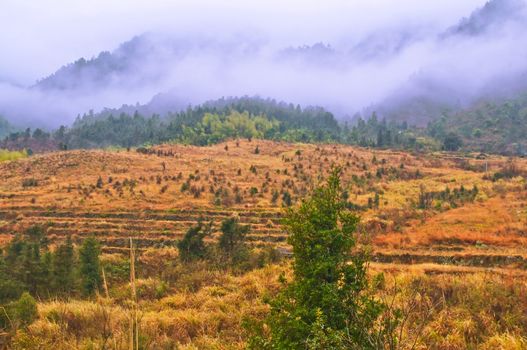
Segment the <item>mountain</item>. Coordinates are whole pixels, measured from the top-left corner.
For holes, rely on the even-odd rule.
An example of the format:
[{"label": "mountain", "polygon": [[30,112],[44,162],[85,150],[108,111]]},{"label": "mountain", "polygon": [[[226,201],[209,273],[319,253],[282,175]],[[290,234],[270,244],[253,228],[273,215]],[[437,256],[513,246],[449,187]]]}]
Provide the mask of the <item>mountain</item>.
[{"label": "mountain", "polygon": [[105,108],[92,117],[95,118],[102,119],[111,116],[109,115],[118,116],[122,114],[132,115],[135,113],[145,116],[151,116],[156,115],[165,117],[169,114],[173,113],[177,113],[186,109],[190,104],[186,100],[182,98],[175,92],[170,92],[168,93],[160,93],[155,95],[149,102],[142,104],[137,103],[132,105],[125,104],[118,108]]},{"label": "mountain", "polygon": [[230,37],[150,33],[141,34],[118,46],[115,50],[102,52],[91,58],[82,58],[64,66],[27,89],[19,86],[0,86],[0,113],[18,126],[57,128],[61,124],[70,125],[76,116],[91,110],[99,117],[139,114],[147,116],[181,112],[189,106],[227,96],[261,96],[296,102],[303,106],[320,105],[342,120],[360,110],[367,116],[376,111],[380,118],[423,127],[447,112],[460,111],[483,99],[507,98],[527,89],[527,48],[524,37],[527,27],[524,2],[520,0],[492,0],[452,26],[439,28],[428,23],[394,23],[357,34],[345,33],[331,43],[322,41],[311,44],[290,45],[270,42],[266,39],[247,34]]},{"label": "mountain", "polygon": [[[143,68],[153,59],[159,57],[161,42],[158,37],[148,34],[144,34],[135,37],[121,45],[112,52],[105,51],[90,59],[81,58],[74,62],[64,66],[49,76],[39,80],[33,87],[40,90],[84,90],[96,87],[106,87],[114,85],[128,86],[135,83],[153,83],[162,77],[162,72],[152,69],[147,71]],[[174,54],[178,53],[178,47],[164,43],[163,50],[167,50],[167,54]]]},{"label": "mountain", "polygon": [[349,54],[353,59],[361,61],[372,61],[379,60],[383,61],[388,60],[404,52],[404,50],[417,43],[421,42],[426,39],[426,35],[431,33],[426,33],[423,28],[411,26],[404,26],[400,28],[390,28],[377,31],[368,35],[357,43],[349,50]]},{"label": "mountain", "polygon": [[508,24],[516,22],[520,22],[525,20],[525,13],[526,3],[522,0],[491,0],[481,8],[473,12],[468,18],[464,18],[456,25],[448,29],[441,37],[446,38],[457,35],[476,36],[482,35],[493,30],[498,30]]},{"label": "mountain", "polygon": [[[113,146],[127,147],[168,142],[175,142],[198,145],[205,145],[217,143],[226,139],[239,138],[258,138],[304,142],[337,140],[340,132],[340,126],[332,114],[320,107],[306,107],[255,97],[243,97],[239,98],[224,98],[208,102],[195,107],[189,107],[182,111],[169,113],[162,116],[156,115],[143,115],[137,111],[130,114],[123,112],[117,115],[106,111],[102,114],[89,114],[78,118],[71,128],[62,128],[52,136],[56,141],[70,148],[87,148]],[[139,106],[138,110],[148,110],[150,106]]]},{"label": "mountain", "polygon": [[468,109],[451,113],[446,113],[429,124],[427,130],[431,136],[442,139],[449,133],[455,133],[462,138],[464,149],[478,151],[514,155],[527,155],[527,91],[514,97],[503,100],[484,100],[480,101]]},{"label": "mountain", "polygon": [[331,47],[331,45],[320,42],[312,45],[305,45],[297,47],[289,47],[278,52],[277,57],[278,60],[289,61],[299,61],[314,65],[329,65],[336,64],[341,54]]},{"label": "mountain", "polygon": [[[523,48],[524,36],[527,29],[527,15],[525,2],[521,0],[491,0],[455,25],[451,27],[437,37],[431,44],[437,48],[437,55],[440,56],[445,48],[450,48],[449,62],[437,61],[433,58],[428,66],[422,67],[403,84],[381,101],[374,104],[366,109],[366,114],[376,110],[381,116],[390,120],[405,121],[420,126],[425,126],[430,122],[440,117],[446,111],[460,111],[482,100],[504,99],[527,90],[527,62],[524,58],[527,53]],[[490,58],[499,51],[500,46],[507,46],[508,54],[498,59]]]}]

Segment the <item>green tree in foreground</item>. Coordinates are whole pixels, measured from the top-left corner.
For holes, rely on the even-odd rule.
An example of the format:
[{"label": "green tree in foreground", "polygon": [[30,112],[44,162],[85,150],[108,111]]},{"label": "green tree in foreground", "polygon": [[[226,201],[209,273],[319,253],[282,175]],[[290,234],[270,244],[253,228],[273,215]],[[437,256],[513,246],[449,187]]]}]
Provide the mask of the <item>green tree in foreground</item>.
[{"label": "green tree in foreground", "polygon": [[372,295],[367,274],[366,255],[362,253],[354,253],[355,242],[354,235],[359,218],[345,209],[345,203],[341,200],[340,169],[336,168],[332,173],[325,185],[315,190],[311,198],[306,199],[299,208],[289,210],[285,222],[285,226],[289,235],[289,242],[293,248],[293,279],[271,303],[271,312],[264,324],[268,327],[259,327],[249,343],[249,347],[255,349],[375,349],[384,348],[385,338],[385,329],[393,329],[396,321],[380,320],[386,305],[376,301]]},{"label": "green tree in foreground", "polygon": [[[2,252],[0,249],[0,304],[4,303],[10,300],[16,299],[22,293],[24,286],[18,281],[11,276],[8,266],[7,266]],[[1,322],[0,325],[1,328]]]},{"label": "green tree in foreground", "polygon": [[82,282],[82,290],[85,295],[89,296],[94,294],[98,289],[101,284],[100,263],[99,259],[100,251],[99,242],[94,238],[86,238],[79,250],[80,271]]}]

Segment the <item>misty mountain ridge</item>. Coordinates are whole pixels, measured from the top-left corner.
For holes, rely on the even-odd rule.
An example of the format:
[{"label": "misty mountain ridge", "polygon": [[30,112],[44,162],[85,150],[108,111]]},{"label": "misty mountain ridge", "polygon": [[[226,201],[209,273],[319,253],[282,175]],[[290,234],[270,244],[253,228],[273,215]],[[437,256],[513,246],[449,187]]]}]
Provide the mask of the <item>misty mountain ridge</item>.
[{"label": "misty mountain ridge", "polygon": [[[61,68],[54,73],[40,80],[26,91],[18,86],[14,101],[0,99],[0,113],[19,126],[30,125],[31,118],[38,118],[37,126],[46,121],[52,127],[72,122],[74,116],[92,109],[102,116],[137,111],[145,115],[162,115],[225,96],[264,96],[306,105],[320,105],[333,112],[341,120],[360,111],[366,115],[375,110],[386,119],[404,120],[423,126],[446,110],[466,108],[482,99],[514,95],[527,88],[523,75],[527,70],[526,49],[521,46],[526,28],[525,3],[521,0],[492,0],[454,25],[437,31],[422,24],[401,24],[374,31],[361,37],[349,38],[330,43],[321,41],[297,46],[281,46],[247,35],[228,38],[172,35],[151,32],[139,35],[120,45],[113,51],[105,51],[90,59],[82,58]],[[512,47],[517,51],[498,60],[494,58],[497,52],[504,52]],[[18,101],[32,101],[21,106]],[[8,86],[6,96],[14,89]]]},{"label": "misty mountain ridge", "polygon": [[[527,64],[520,63],[507,65],[503,63],[502,69],[490,68],[486,71],[484,65],[491,65],[485,55],[489,52],[473,53],[467,45],[466,53],[460,52],[464,57],[460,57],[460,62],[467,57],[472,57],[464,64],[460,64],[456,67],[442,67],[441,71],[435,73],[429,70],[422,70],[411,76],[407,82],[383,100],[366,109],[365,114],[375,110],[388,119],[405,120],[423,126],[441,116],[445,111],[460,110],[480,103],[486,100],[499,101],[509,97],[513,98],[527,89]],[[527,22],[526,3],[521,0],[493,0],[488,2],[482,7],[439,36],[439,41],[443,46],[458,45],[459,38],[476,38],[472,40],[495,41],[491,44],[499,47],[501,40],[522,43]],[[485,77],[475,84],[463,76],[472,69],[479,69]],[[523,51],[517,55],[521,61],[527,52]],[[521,51],[521,46],[516,49]]]},{"label": "misty mountain ridge", "polygon": [[[154,36],[147,34],[142,34],[120,45],[117,49],[112,52],[106,51],[101,52],[98,56],[90,59],[81,58],[74,62],[64,66],[49,76],[38,81],[33,87],[44,90],[80,90],[92,88],[95,86],[106,86],[114,84],[121,84],[123,85],[137,83],[147,79],[154,83],[159,77],[161,72],[149,71],[150,75],[146,76],[131,74],[129,72],[144,72],[141,68],[145,62],[149,60],[157,54],[157,47]],[[176,54],[178,51],[173,45],[163,45],[163,49],[168,50],[172,54]]]},{"label": "misty mountain ridge", "polygon": [[[194,37],[187,40],[154,33],[146,33],[137,36],[122,44],[113,52],[105,51],[90,59],[81,58],[74,62],[66,65],[50,75],[38,81],[33,87],[41,89],[67,90],[102,85],[157,82],[164,73],[155,69],[142,70],[142,66],[157,62],[161,69],[164,60],[181,59],[193,50],[218,51],[227,44],[230,50],[237,48],[249,55],[259,53],[261,43],[241,42],[235,44],[202,37]],[[318,64],[330,63],[332,58],[339,57],[343,60],[352,60],[349,64],[353,64],[353,58],[369,59],[380,58],[398,54],[410,45],[423,40],[430,34],[415,26],[390,28],[372,33],[354,44],[349,48],[336,48],[327,43],[321,42],[299,46],[292,46],[280,49],[271,56],[282,59],[301,59]],[[438,38],[446,39],[458,36],[481,35],[491,30],[498,31],[508,24],[525,21],[525,2],[521,0],[491,0],[481,8],[476,10],[467,18],[461,19],[459,23],[439,34]],[[252,53],[245,48],[251,45],[254,49]]]},{"label": "misty mountain ridge", "polygon": [[444,33],[444,37],[447,37],[455,35],[463,35],[474,36],[481,35],[488,31],[498,29],[511,22],[520,22],[525,20],[526,3],[522,0],[493,0],[486,3],[482,8],[475,11],[467,18],[463,18],[457,25],[451,28]]}]

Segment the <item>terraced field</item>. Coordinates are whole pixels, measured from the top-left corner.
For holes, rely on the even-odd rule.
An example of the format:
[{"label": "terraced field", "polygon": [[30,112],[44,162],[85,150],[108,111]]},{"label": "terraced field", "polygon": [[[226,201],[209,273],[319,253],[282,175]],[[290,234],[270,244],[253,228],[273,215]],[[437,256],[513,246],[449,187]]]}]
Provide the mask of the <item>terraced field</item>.
[{"label": "terraced field", "polygon": [[285,207],[292,205],[310,191],[313,186],[324,178],[333,164],[342,166],[344,185],[350,206],[361,214],[361,241],[372,244],[374,261],[379,268],[396,269],[421,266],[428,272],[449,270],[468,273],[474,269],[498,269],[522,274],[527,268],[527,189],[525,181],[526,161],[486,155],[412,154],[403,152],[371,150],[344,146],[291,144],[257,140],[239,140],[208,147],[165,145],[149,149],[76,151],[50,153],[0,164],[0,241],[7,242],[17,232],[33,224],[44,224],[51,243],[70,235],[77,241],[86,236],[95,235],[102,241],[107,252],[118,252],[126,246],[128,237],[134,237],[140,248],[172,246],[191,225],[200,220],[212,220],[217,227],[222,220],[233,215],[239,216],[242,222],[251,224],[250,242],[256,246],[275,245],[287,251],[286,236],[280,226],[280,218]]}]

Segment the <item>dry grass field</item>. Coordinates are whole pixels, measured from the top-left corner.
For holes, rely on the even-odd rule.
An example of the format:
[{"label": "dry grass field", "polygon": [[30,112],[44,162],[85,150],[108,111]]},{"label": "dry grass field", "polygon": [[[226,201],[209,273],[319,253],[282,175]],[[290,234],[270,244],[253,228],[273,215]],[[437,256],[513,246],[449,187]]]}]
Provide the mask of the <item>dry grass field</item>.
[{"label": "dry grass field", "polygon": [[[51,241],[70,235],[79,239],[87,235],[96,235],[109,249],[124,246],[128,237],[135,237],[142,248],[169,245],[178,240],[187,228],[200,218],[211,219],[216,223],[234,214],[239,215],[242,222],[251,224],[251,241],[257,245],[278,245],[286,247],[286,238],[280,228],[280,219],[284,205],[284,193],[288,193],[294,202],[305,195],[326,176],[332,164],[343,166],[343,184],[348,190],[350,202],[364,208],[360,212],[365,239],[371,240],[379,259],[425,263],[446,262],[445,256],[457,264],[484,267],[524,264],[527,251],[527,193],[525,178],[521,176],[493,181],[490,177],[508,165],[512,160],[499,156],[477,157],[471,155],[464,157],[442,154],[414,155],[402,152],[363,149],[337,145],[311,145],[239,140],[208,147],[173,145],[154,147],[155,154],[143,154],[130,150],[57,152],[0,164],[0,229],[2,241],[8,241],[12,233],[35,223],[45,224]],[[453,205],[446,200],[434,202],[431,208],[419,209],[419,191],[441,191],[448,188],[452,191],[462,186],[468,190],[476,186],[479,190],[474,200]],[[527,169],[527,160],[514,158],[513,162],[520,172]]]},{"label": "dry grass field", "polygon": [[[421,154],[333,145],[292,144],[258,140],[235,140],[208,147],[173,145],[156,146],[150,149],[74,151],[51,153],[0,163],[0,243],[5,244],[18,232],[36,223],[44,225],[52,245],[70,235],[76,242],[94,234],[103,244],[105,262],[126,252],[130,236],[137,243],[144,269],[162,270],[177,254],[174,245],[189,227],[201,218],[212,220],[217,227],[221,220],[236,214],[242,223],[251,223],[250,243],[256,247],[274,246],[287,251],[286,237],[279,222],[285,207],[293,205],[326,177],[333,164],[342,166],[344,184],[350,204],[361,216],[361,243],[372,248],[371,272],[385,271],[388,277],[385,292],[395,287],[398,303],[415,311],[417,316],[408,322],[402,349],[437,349],[526,349],[527,309],[527,160],[485,155]],[[165,288],[159,279],[139,280],[141,300],[141,324],[146,348],[235,349],[244,347],[242,324],[244,317],[262,315],[267,309],[261,298],[276,293],[280,271],[288,271],[287,264],[281,263],[240,275],[227,275],[219,272],[187,271]],[[101,348],[104,340],[106,348],[124,349],[126,341],[126,286],[110,285],[111,300],[102,297],[99,301],[44,302],[39,305],[40,319],[16,339],[19,348],[27,348],[36,342],[44,344],[42,348]],[[102,340],[93,324],[108,322],[111,335]],[[411,325],[420,332],[407,331]],[[427,320],[421,328],[418,320]]]}]

